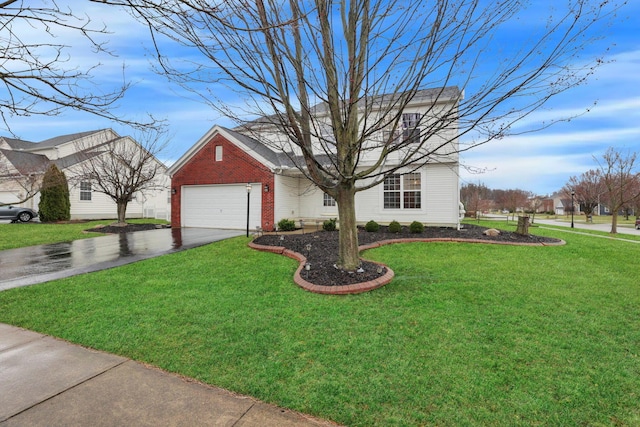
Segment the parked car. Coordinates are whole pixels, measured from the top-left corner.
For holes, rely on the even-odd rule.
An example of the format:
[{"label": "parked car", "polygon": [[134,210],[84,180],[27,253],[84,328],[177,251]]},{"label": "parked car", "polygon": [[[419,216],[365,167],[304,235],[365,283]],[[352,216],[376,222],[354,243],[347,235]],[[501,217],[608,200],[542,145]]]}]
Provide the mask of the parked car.
[{"label": "parked car", "polygon": [[10,205],[6,205],[4,206],[0,206],[0,220],[11,220],[11,222],[29,222],[33,218],[37,217],[39,215],[33,210],[28,208],[18,207]]},{"label": "parked car", "polygon": [[640,217],[637,217],[635,221],[635,226],[636,230],[640,230]]}]

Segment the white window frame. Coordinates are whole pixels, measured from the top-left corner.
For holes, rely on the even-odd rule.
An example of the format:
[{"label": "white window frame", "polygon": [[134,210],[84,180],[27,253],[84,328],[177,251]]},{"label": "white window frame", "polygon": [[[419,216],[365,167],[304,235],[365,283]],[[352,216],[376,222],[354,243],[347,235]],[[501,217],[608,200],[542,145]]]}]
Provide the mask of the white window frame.
[{"label": "white window frame", "polygon": [[92,185],[91,181],[81,181],[79,185],[79,200],[83,202],[91,202],[92,200]]},{"label": "white window frame", "polygon": [[402,113],[402,128],[403,136],[402,138],[403,142],[415,143],[419,143],[421,138],[421,129],[420,125],[422,121],[422,115],[419,113]]},{"label": "white window frame", "polygon": [[215,148],[215,161],[222,161],[223,159],[223,146],[221,145],[216,145]]},{"label": "white window frame", "polygon": [[326,207],[333,207],[337,206],[335,199],[333,197],[326,193],[323,193],[323,206]]},{"label": "white window frame", "polygon": [[[382,186],[383,192],[382,202],[383,210],[408,210],[413,211],[422,210],[423,206],[422,201],[423,177],[420,172],[411,172],[403,174],[398,173],[389,175],[384,181]],[[394,207],[387,206],[393,202]],[[413,202],[414,206],[410,206]]]}]

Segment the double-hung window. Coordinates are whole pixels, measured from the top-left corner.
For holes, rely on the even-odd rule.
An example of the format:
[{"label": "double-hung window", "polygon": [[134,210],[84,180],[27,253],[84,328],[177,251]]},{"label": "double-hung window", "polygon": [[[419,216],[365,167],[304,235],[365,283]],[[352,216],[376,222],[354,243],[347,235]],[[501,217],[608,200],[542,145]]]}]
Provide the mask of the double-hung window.
[{"label": "double-hung window", "polygon": [[80,200],[83,201],[91,201],[92,199],[92,186],[90,181],[84,181],[80,182]]},{"label": "double-hung window", "polygon": [[421,174],[417,172],[405,174],[394,174],[390,175],[384,180],[383,187],[383,203],[384,209],[421,209]]},{"label": "double-hung window", "polygon": [[403,141],[410,143],[419,143],[421,131],[420,124],[422,116],[418,113],[404,113],[402,116],[402,121]]},{"label": "double-hung window", "polygon": [[332,207],[336,206],[336,202],[334,198],[333,197],[326,193],[324,193],[323,198],[323,206],[326,207]]}]

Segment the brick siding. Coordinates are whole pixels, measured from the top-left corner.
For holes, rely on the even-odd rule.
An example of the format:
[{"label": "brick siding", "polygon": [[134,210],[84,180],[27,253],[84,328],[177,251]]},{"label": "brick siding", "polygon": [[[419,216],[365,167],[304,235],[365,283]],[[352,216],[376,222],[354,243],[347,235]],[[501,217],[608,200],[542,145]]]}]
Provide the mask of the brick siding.
[{"label": "brick siding", "polygon": [[[264,230],[274,230],[274,175],[268,168],[246,153],[221,135],[217,134],[206,144],[182,167],[173,175],[171,185],[172,190],[171,205],[172,212],[171,219],[172,227],[181,227],[181,187],[185,185],[201,185],[251,183],[261,182],[262,204],[261,225]],[[216,146],[222,146],[222,161],[215,161]],[[265,185],[269,185],[269,192],[264,192]],[[253,191],[259,190],[254,188]]]}]

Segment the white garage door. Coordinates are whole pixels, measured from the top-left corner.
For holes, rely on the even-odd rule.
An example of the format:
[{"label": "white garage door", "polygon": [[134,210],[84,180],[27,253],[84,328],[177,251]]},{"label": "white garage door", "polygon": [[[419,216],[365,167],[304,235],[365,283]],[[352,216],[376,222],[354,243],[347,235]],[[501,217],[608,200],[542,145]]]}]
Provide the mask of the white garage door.
[{"label": "white garage door", "polygon": [[[221,228],[232,229],[246,229],[247,221],[247,197],[246,184],[228,184],[224,185],[182,186],[182,198],[181,215],[183,227]],[[260,183],[253,183],[250,195],[249,218],[249,226],[252,230],[261,225],[261,210],[262,188]]]},{"label": "white garage door", "polygon": [[14,193],[10,192],[4,192],[0,191],[0,204],[14,204],[19,202],[19,199]]}]

